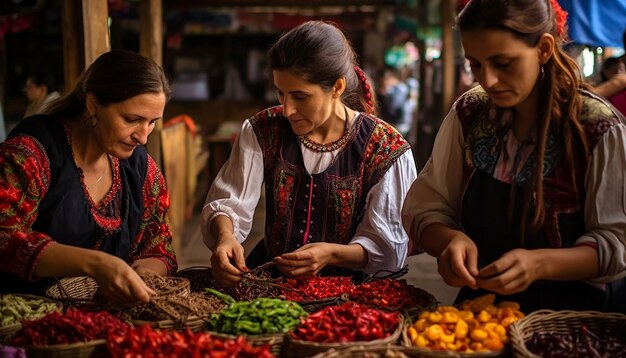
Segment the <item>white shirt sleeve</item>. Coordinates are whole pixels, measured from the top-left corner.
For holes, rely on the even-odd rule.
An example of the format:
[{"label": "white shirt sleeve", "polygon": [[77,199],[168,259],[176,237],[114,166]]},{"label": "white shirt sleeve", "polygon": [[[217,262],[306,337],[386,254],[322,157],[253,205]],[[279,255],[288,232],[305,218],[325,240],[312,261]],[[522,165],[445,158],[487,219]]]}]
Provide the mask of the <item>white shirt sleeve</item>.
[{"label": "white shirt sleeve", "polygon": [[420,236],[424,228],[434,223],[440,223],[454,229],[461,229],[459,225],[463,182],[463,134],[461,125],[454,107],[443,121],[436,137],[431,157],[426,164],[411,187],[408,193],[402,209],[402,218],[404,226],[414,244],[421,249]]},{"label": "white shirt sleeve", "polygon": [[254,213],[261,194],[264,174],[262,151],[250,122],[247,120],[243,123],[241,132],[235,141],[229,158],[222,167],[210,188],[201,214],[201,229],[204,241],[207,247],[213,251],[216,244],[216,238],[211,235],[210,230],[211,221],[218,215],[227,215],[233,222],[235,236],[240,243],[245,241],[251,230]]},{"label": "white shirt sleeve", "polygon": [[618,124],[605,133],[592,151],[586,174],[585,183],[586,194],[585,203],[585,226],[588,232],[579,239],[576,243],[592,242],[597,244],[600,266],[600,276],[592,281],[600,283],[626,277],[626,125]]},{"label": "white shirt sleeve", "polygon": [[370,191],[367,196],[366,211],[362,220],[357,227],[356,232],[350,243],[358,243],[368,252],[368,262],[362,270],[369,274],[373,274],[380,270],[397,271],[403,267],[407,255],[408,245],[408,237],[402,226],[400,213],[403,201],[410,186],[417,174],[412,151],[408,149],[389,169],[382,178]]}]

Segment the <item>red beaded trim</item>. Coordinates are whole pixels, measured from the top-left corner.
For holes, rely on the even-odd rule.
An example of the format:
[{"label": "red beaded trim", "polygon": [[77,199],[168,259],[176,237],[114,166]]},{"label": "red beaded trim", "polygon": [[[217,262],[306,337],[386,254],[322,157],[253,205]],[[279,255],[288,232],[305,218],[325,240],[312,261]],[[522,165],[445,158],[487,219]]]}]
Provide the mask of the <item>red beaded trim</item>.
[{"label": "red beaded trim", "polygon": [[372,95],[370,91],[370,86],[365,75],[364,71],[358,66],[354,66],[354,69],[360,82],[363,95],[366,100],[367,107],[366,110],[367,113],[373,113],[373,106]]},{"label": "red beaded trim", "polygon": [[568,13],[562,9],[560,5],[557,0],[551,0],[551,2],[555,15],[556,28],[556,32],[559,37],[563,37],[565,30],[567,18]]}]

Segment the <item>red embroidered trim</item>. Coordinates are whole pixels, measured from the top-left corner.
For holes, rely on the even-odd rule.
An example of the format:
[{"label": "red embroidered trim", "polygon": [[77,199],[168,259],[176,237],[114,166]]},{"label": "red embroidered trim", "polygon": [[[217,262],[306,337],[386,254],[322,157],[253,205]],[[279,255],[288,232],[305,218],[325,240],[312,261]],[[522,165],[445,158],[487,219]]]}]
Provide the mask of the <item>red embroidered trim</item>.
[{"label": "red embroidered trim", "polygon": [[[119,173],[120,167],[118,158],[110,157],[113,174],[113,183],[110,190],[100,203],[96,204],[91,197],[84,180],[84,175],[82,169],[77,167],[80,178],[80,182],[84,193],[90,204],[90,211],[93,218],[97,225],[105,230],[104,236],[110,235],[116,231],[122,226],[121,213],[117,209],[114,213],[109,210],[111,202],[119,198],[118,193],[121,189],[121,178]],[[64,130],[74,159],[74,154],[72,146],[71,135],[71,127],[67,121],[64,121]]]}]

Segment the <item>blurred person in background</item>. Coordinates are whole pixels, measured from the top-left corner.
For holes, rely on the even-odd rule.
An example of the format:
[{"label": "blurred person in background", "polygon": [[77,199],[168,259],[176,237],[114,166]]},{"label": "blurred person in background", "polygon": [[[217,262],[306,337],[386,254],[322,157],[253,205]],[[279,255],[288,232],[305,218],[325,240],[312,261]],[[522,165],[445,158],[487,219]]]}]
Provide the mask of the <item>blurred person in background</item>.
[{"label": "blurred person in background", "polygon": [[57,90],[56,83],[53,75],[49,72],[38,70],[29,74],[26,80],[23,90],[29,102],[24,115],[24,118],[33,115],[42,113],[47,109],[51,102],[60,97],[60,94]]}]

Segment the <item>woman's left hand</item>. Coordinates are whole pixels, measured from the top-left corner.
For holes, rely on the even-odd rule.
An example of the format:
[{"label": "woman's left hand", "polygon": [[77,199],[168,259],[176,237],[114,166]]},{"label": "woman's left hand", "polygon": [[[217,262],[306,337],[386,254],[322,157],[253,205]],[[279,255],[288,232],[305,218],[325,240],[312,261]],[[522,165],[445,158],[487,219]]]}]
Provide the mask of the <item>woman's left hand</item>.
[{"label": "woman's left hand", "polygon": [[477,280],[477,284],[480,288],[504,295],[508,295],[518,293],[527,289],[529,285],[540,278],[539,269],[535,254],[531,250],[519,249],[515,249],[506,253],[498,259],[480,270]]},{"label": "woman's left hand", "polygon": [[299,279],[312,277],[329,264],[332,256],[332,244],[324,243],[312,243],[307,244],[292,252],[283,254],[274,259],[282,273],[288,277],[297,278]]},{"label": "woman's left hand", "polygon": [[154,258],[146,258],[140,259],[134,261],[131,266],[140,276],[154,274],[163,276],[167,274],[167,268],[164,262],[158,259]]}]

